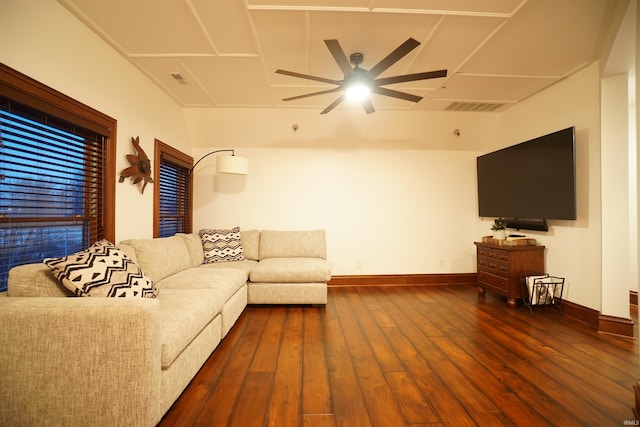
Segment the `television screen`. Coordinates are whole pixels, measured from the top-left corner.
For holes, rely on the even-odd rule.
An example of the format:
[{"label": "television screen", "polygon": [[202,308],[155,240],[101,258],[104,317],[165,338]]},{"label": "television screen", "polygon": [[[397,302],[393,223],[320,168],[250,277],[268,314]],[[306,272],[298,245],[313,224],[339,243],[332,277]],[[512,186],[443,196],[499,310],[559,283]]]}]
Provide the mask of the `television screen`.
[{"label": "television screen", "polygon": [[575,169],[575,127],[565,129],[477,157],[477,177],[479,212],[479,217],[576,220]]}]

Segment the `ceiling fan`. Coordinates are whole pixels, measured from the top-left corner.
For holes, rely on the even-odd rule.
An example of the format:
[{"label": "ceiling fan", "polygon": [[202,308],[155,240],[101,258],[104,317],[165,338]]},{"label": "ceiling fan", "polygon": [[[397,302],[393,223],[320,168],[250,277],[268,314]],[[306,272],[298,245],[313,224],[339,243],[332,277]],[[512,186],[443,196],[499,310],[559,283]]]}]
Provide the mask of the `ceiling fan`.
[{"label": "ceiling fan", "polygon": [[[363,60],[363,53],[352,53],[348,60],[338,41],[334,39],[324,40],[325,44],[345,76],[342,80],[336,80],[279,69],[275,73],[337,85],[336,88],[286,98],[282,101],[289,101],[324,94],[345,91],[342,95],[323,110],[320,114],[326,114],[343,101],[346,93],[351,87],[357,84],[363,86],[373,93],[419,103],[422,97],[383,87],[385,85],[436,78],[447,77],[447,70],[440,70],[382,78],[377,77],[382,73],[418,46],[421,43],[410,37],[387,56],[369,70],[363,69],[359,67]],[[370,99],[366,96],[361,102],[367,114],[375,111]],[[352,69],[350,64],[355,65]]]}]

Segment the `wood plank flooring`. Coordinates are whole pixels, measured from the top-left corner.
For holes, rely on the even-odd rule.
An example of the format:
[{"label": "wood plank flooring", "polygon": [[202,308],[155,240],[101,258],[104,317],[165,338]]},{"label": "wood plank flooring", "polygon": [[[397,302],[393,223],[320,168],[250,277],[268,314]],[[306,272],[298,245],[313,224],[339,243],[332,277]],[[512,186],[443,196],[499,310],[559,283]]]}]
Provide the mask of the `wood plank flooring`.
[{"label": "wood plank flooring", "polygon": [[509,309],[502,298],[488,292],[483,298],[470,286],[410,286],[396,287],[330,288],[327,307],[249,306],[233,328],[158,426],[306,426],[546,426],[618,426],[633,423],[634,385],[640,378],[638,341],[605,335],[560,315],[556,309],[539,308],[532,317],[527,308]]}]

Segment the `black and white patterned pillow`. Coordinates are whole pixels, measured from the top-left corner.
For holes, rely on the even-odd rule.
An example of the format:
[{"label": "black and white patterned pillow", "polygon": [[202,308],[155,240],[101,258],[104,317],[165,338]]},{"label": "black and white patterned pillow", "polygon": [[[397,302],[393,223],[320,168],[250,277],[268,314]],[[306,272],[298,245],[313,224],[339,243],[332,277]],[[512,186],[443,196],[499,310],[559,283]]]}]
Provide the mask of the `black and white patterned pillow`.
[{"label": "black and white patterned pillow", "polygon": [[203,229],[199,232],[202,241],[204,253],[204,263],[211,263],[231,261],[241,261],[245,259],[243,252],[239,227],[235,227],[231,229]]},{"label": "black and white patterned pillow", "polygon": [[43,261],[64,286],[78,296],[105,297],[122,297],[155,298],[159,292],[153,283],[131,259],[127,256],[116,246],[105,239],[96,243],[86,250],[67,256],[55,258],[48,258]]}]

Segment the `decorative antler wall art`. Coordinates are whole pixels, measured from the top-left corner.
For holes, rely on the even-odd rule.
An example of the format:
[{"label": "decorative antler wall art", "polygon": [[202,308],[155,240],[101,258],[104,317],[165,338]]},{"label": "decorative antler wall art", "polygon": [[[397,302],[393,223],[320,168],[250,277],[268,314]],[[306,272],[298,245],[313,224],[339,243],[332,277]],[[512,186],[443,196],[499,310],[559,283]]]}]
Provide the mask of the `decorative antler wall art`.
[{"label": "decorative antler wall art", "polygon": [[133,180],[133,184],[138,184],[142,181],[141,193],[143,193],[147,183],[153,183],[153,180],[151,176],[151,167],[149,158],[141,147],[139,141],[139,137],[132,138],[132,143],[138,155],[128,154],[126,157],[131,166],[123,170],[120,175],[119,182],[121,183],[125,181],[125,178],[129,177]]}]

